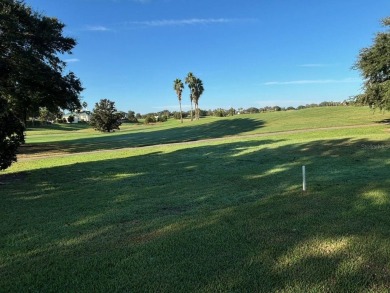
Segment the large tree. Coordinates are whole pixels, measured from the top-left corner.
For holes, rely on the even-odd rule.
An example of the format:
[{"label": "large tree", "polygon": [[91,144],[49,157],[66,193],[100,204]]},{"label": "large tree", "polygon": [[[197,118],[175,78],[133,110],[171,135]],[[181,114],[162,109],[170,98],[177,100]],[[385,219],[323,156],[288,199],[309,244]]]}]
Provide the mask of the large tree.
[{"label": "large tree", "polygon": [[[357,61],[354,67],[355,69],[359,69],[364,80],[364,93],[358,96],[357,97],[357,101],[374,109],[386,110],[390,110],[390,30],[377,33],[372,46],[361,50]],[[390,27],[390,17],[388,17],[383,20],[383,25],[386,27]]]},{"label": "large tree", "polygon": [[62,35],[64,24],[55,18],[44,16],[34,11],[21,0],[0,0],[0,103],[2,107],[0,111],[0,127],[1,131],[0,144],[0,151],[1,169],[7,168],[16,158],[17,147],[24,142],[23,132],[29,113],[38,113],[40,107],[45,107],[48,111],[57,112],[59,108],[73,110],[80,107],[79,94],[83,89],[80,81],[72,72],[64,73],[66,65],[59,57],[63,54],[71,54],[71,51],[76,44],[75,40]]},{"label": "large tree", "polygon": [[80,81],[73,72],[65,72],[66,63],[59,58],[63,54],[71,54],[76,42],[73,38],[62,36],[65,25],[55,18],[45,16],[34,11],[21,0],[0,0],[0,96],[8,102],[11,111],[25,123],[29,111],[36,111],[41,107],[46,107],[49,111],[56,112],[59,108],[73,110],[81,107],[79,98],[79,94],[83,89]]},{"label": "large tree", "polygon": [[107,99],[103,99],[98,103],[96,103],[91,116],[90,123],[95,129],[104,132],[110,132],[116,129],[119,129],[119,126],[123,123],[120,121],[124,118],[122,114],[118,112],[115,106],[115,103]]},{"label": "large tree", "polygon": [[174,90],[175,90],[179,101],[180,111],[180,115],[181,123],[183,123],[182,107],[181,104],[182,96],[182,92],[184,88],[183,82],[179,79],[176,79],[174,82]]}]

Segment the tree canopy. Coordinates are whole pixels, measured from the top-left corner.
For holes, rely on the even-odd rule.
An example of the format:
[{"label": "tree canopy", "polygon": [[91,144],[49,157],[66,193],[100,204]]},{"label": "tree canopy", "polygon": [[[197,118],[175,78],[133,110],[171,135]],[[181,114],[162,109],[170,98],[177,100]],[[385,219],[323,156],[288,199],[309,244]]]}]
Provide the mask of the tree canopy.
[{"label": "tree canopy", "polygon": [[119,129],[119,126],[123,123],[120,121],[124,118],[122,114],[118,112],[115,106],[115,102],[113,102],[107,99],[103,99],[99,101],[101,102],[95,104],[90,121],[90,125],[94,127],[96,130],[104,132],[110,132],[116,129]]},{"label": "tree canopy", "polygon": [[[365,48],[361,50],[354,68],[360,70],[361,74],[364,79],[364,93],[358,96],[357,99],[361,104],[367,105],[374,109],[386,110],[390,110],[390,29],[386,31],[377,33],[377,34],[371,47]],[[383,25],[386,27],[390,27],[390,17],[388,17],[383,20]]]},{"label": "tree canopy", "polygon": [[41,107],[46,107],[49,111],[56,112],[59,108],[73,110],[81,107],[79,98],[79,94],[83,89],[80,81],[73,72],[65,73],[66,63],[59,58],[64,54],[71,54],[76,42],[73,38],[62,36],[65,25],[55,18],[42,15],[34,11],[22,1],[16,0],[1,0],[0,6],[0,96],[8,101],[10,110],[25,123],[29,111],[36,111]]}]

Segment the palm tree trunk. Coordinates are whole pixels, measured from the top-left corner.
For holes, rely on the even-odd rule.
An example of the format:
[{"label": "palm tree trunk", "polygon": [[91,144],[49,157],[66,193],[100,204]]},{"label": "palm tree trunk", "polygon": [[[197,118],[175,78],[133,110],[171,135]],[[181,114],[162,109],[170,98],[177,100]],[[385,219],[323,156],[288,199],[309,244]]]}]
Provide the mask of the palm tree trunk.
[{"label": "palm tree trunk", "polygon": [[179,100],[180,109],[180,113],[181,123],[183,123],[182,110],[181,104],[181,100]]},{"label": "palm tree trunk", "polygon": [[191,101],[191,121],[193,121],[193,111],[192,98]]},{"label": "palm tree trunk", "polygon": [[196,100],[194,101],[195,107],[195,119],[198,120],[199,120],[199,111],[198,100]]}]

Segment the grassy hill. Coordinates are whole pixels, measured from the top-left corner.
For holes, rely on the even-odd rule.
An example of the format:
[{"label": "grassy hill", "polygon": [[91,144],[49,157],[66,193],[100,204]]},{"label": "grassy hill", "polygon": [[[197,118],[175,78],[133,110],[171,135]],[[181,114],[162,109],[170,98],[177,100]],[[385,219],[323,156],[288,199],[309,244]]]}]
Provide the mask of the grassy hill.
[{"label": "grassy hill", "polygon": [[274,112],[246,115],[238,115],[233,117],[223,118],[209,117],[193,122],[187,120],[181,125],[178,120],[170,120],[166,123],[159,123],[152,125],[122,124],[121,130],[109,135],[95,131],[86,124],[73,125],[63,124],[49,125],[45,128],[30,128],[27,132],[27,144],[21,150],[22,155],[33,153],[37,155],[48,150],[57,153],[75,153],[73,152],[133,147],[209,139],[262,134],[268,134],[275,132],[307,130],[319,128],[378,124],[389,116],[379,113],[374,113],[365,107],[324,107],[283,112]]},{"label": "grassy hill", "polygon": [[[280,292],[323,292],[386,291],[390,286],[390,192],[390,154],[389,126],[378,122],[389,118],[388,114],[372,114],[368,109],[338,107],[237,116],[230,118],[205,118],[198,122],[187,122],[182,125],[177,121],[153,125],[125,125],[122,130],[111,134],[101,134],[84,127],[64,125],[29,130],[27,144],[19,161],[0,176],[1,221],[0,226],[0,288],[6,292],[36,291],[119,292],[213,292],[217,291]],[[307,168],[308,192],[301,191],[301,165]]]}]

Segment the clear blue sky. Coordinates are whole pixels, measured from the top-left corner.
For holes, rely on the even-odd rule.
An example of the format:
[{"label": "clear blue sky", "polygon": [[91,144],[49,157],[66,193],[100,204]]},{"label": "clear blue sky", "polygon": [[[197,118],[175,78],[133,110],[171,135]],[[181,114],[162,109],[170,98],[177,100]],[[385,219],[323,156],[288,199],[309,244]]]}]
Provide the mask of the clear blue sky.
[{"label": "clear blue sky", "polygon": [[[102,98],[107,98],[116,102],[117,108],[124,111],[132,110],[143,113],[178,109],[177,97],[173,89],[173,80],[177,78],[184,80],[187,73],[191,71],[204,81],[205,91],[200,100],[200,108],[207,109],[236,107],[291,106],[327,100],[341,101],[361,91],[362,81],[358,72],[351,69],[361,48],[369,46],[376,32],[383,29],[379,21],[390,14],[390,0],[382,0],[191,0],[25,0],[27,4],[46,15],[57,17],[66,24],[65,35],[75,38],[78,43],[71,56],[63,56],[68,62],[68,66],[81,80],[86,89],[82,94],[90,109]],[[187,87],[183,94],[183,106],[189,109],[189,92]]]}]

